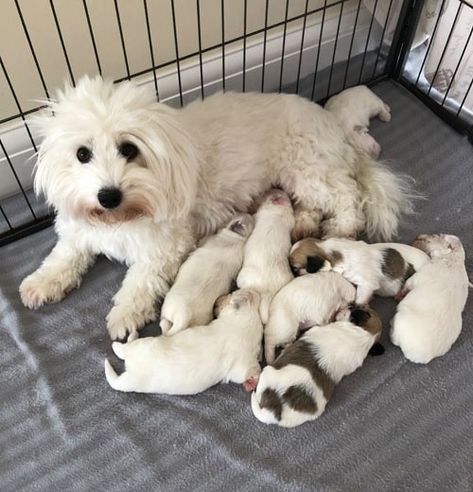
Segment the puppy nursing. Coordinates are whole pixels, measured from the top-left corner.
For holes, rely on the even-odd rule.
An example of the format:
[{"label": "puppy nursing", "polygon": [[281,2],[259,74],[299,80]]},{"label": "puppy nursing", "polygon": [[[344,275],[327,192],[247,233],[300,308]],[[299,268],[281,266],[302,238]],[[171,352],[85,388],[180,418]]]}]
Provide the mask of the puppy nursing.
[{"label": "puppy nursing", "polygon": [[355,300],[355,288],[339,274],[334,272],[320,272],[315,274],[311,274],[296,278],[280,290],[273,299],[270,308],[268,322],[265,327],[265,357],[267,363],[272,363],[275,358],[275,351],[278,346],[285,346],[295,340],[299,329],[325,325],[332,321],[337,311],[346,307]]},{"label": "puppy nursing", "polygon": [[379,317],[372,309],[344,309],[337,318],[339,320],[324,326],[318,326],[309,330],[297,341],[285,349],[272,365],[265,367],[260,376],[256,391],[252,393],[251,403],[253,412],[257,419],[264,423],[275,424],[285,427],[293,427],[317,418],[322,414],[336,386],[343,377],[350,374],[361,366],[370,349],[379,338],[382,326]]},{"label": "puppy nursing", "polygon": [[421,235],[413,244],[430,255],[430,261],[426,264],[406,282],[402,293],[404,297],[399,304],[394,318],[392,322],[391,341],[400,347],[406,358],[417,363],[428,363],[434,358],[444,355],[451,347],[460,334],[462,326],[462,312],[466,303],[469,282],[464,263],[465,253],[459,238],[453,235]]},{"label": "puppy nursing", "polygon": [[292,247],[290,255],[290,263],[293,270],[297,275],[314,272],[323,266],[330,268],[339,273],[346,279],[357,286],[355,302],[360,305],[368,304],[374,292],[379,296],[394,297],[399,293],[406,280],[425,264],[429,261],[428,255],[416,248],[402,244],[390,243],[367,244],[363,241],[356,241],[334,238],[322,241],[312,238],[308,238],[297,243]]},{"label": "puppy nursing", "polygon": [[225,303],[221,303],[219,317],[208,325],[195,327],[180,332],[170,337],[149,337],[135,340],[124,344],[115,342],[111,345],[116,355],[125,361],[125,372],[118,376],[107,359],[105,362],[105,372],[107,380],[112,388],[120,391],[131,392],[181,394],[195,394],[221,382],[247,383],[251,389],[260,372],[260,367],[257,359],[260,351],[263,328],[258,314],[259,294],[249,290],[239,290],[229,295]]},{"label": "puppy nursing", "polygon": [[232,282],[236,277],[241,267],[243,259],[243,248],[246,240],[253,230],[254,218],[248,214],[244,214],[230,221],[226,228],[222,229],[215,235],[207,239],[203,245],[194,251],[181,267],[176,278],[175,282],[167,295],[162,306],[160,326],[164,335],[172,335],[190,326],[207,324],[212,320],[214,304],[218,297],[229,292]]},{"label": "puppy nursing", "polygon": [[237,278],[237,284],[239,288],[248,288],[257,290],[261,294],[260,313],[263,324],[267,323],[268,317],[269,305],[274,295],[285,285],[293,279],[288,260],[288,256],[291,246],[290,235],[294,225],[294,216],[291,202],[287,194],[280,190],[270,190],[255,216],[255,227],[244,248],[244,255],[243,266]]}]

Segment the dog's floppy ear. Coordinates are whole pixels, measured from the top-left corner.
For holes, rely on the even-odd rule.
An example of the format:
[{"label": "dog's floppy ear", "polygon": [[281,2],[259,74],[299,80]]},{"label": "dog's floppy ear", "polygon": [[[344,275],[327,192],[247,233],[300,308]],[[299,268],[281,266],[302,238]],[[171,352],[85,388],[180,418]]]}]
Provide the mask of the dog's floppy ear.
[{"label": "dog's floppy ear", "polygon": [[350,318],[350,322],[358,326],[363,327],[371,317],[370,313],[368,311],[361,309],[354,309],[351,311]]},{"label": "dog's floppy ear", "polygon": [[384,346],[379,342],[375,342],[371,348],[368,353],[372,356],[378,356],[384,354],[385,350]]},{"label": "dog's floppy ear", "polygon": [[146,120],[133,131],[135,137],[142,142],[141,148],[145,146],[145,159],[147,167],[156,175],[156,180],[162,183],[163,206],[165,210],[159,212],[167,218],[185,218],[190,212],[193,206],[197,189],[197,181],[199,164],[196,148],[190,135],[177,119],[177,111],[163,104],[153,103],[142,117]]}]

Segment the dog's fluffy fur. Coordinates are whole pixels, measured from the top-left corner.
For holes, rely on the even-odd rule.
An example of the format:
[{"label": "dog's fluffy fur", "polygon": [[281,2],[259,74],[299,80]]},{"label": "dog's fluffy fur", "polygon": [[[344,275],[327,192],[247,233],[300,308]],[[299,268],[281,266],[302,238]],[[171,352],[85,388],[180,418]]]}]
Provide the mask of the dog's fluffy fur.
[{"label": "dog's fluffy fur", "polygon": [[256,380],[260,372],[260,368],[257,358],[260,351],[263,329],[258,312],[259,302],[259,294],[249,290],[240,290],[228,295],[229,300],[222,308],[218,319],[205,326],[194,327],[180,332],[171,337],[148,337],[125,343],[113,342],[112,347],[116,355],[125,361],[125,372],[118,376],[107,359],[105,362],[105,372],[108,383],[116,390],[128,392],[179,394],[195,394],[221,382],[232,382],[242,384]]},{"label": "dog's fluffy fur", "polygon": [[336,312],[346,307],[355,300],[355,287],[336,272],[319,272],[296,278],[280,290],[274,297],[270,306],[268,322],[265,327],[264,334],[265,358],[267,363],[272,363],[275,358],[276,347],[286,345],[294,341],[300,329],[324,325],[332,321]]},{"label": "dog's fluffy fur", "polygon": [[333,113],[338,119],[344,128],[351,143],[377,160],[381,152],[381,146],[369,133],[369,127],[370,119],[377,117],[382,121],[387,122],[391,121],[391,112],[390,107],[386,104],[366,86],[358,86],[344,90],[339,94],[329,99],[325,105],[325,109]]},{"label": "dog's fluffy fur", "polygon": [[290,200],[286,193],[280,190],[271,190],[267,195],[258,210],[255,217],[255,227],[244,248],[243,268],[238,275],[237,284],[239,288],[250,288],[258,291],[261,296],[260,313],[263,324],[267,323],[270,302],[276,293],[285,285],[294,278],[289,266],[288,257],[291,246],[290,234],[294,226],[294,215]]},{"label": "dog's fluffy fur", "polygon": [[[111,82],[84,77],[75,88],[67,87],[36,122],[44,138],[38,156],[35,180],[36,192],[43,192],[57,213],[56,228],[59,238],[57,245],[39,269],[25,280],[20,289],[22,300],[30,309],[61,300],[67,292],[80,284],[82,276],[100,253],[129,265],[123,285],[114,298],[114,306],[106,319],[111,338],[121,338],[156,318],[156,300],[167,292],[183,259],[193,247],[196,237],[212,234],[230,220],[236,211],[245,212],[255,198],[273,185],[279,185],[296,201],[298,213],[316,213],[318,219],[326,217],[321,227],[326,236],[352,236],[365,229],[369,235],[388,237],[396,232],[400,213],[410,208],[405,181],[349,143],[344,130],[334,114],[298,96],[279,94],[218,94],[176,110],[156,102],[154,93],[129,81],[114,86]],[[112,187],[122,192],[123,200],[114,208],[103,208],[98,199],[100,190]],[[85,147],[89,157],[85,163],[78,159],[78,150]],[[127,157],[122,148],[136,146],[137,154]],[[296,226],[300,236],[308,232],[300,221]],[[318,227],[311,217],[311,228]]]},{"label": "dog's fluffy fur", "polygon": [[378,315],[373,310],[354,308],[347,311],[346,316],[337,316],[339,320],[324,326],[315,327],[309,330],[297,341],[285,349],[272,365],[264,368],[260,376],[256,390],[252,395],[251,402],[254,415],[261,421],[268,424],[275,424],[286,427],[293,427],[317,418],[322,414],[336,384],[345,376],[351,373],[361,366],[370,349],[380,336],[382,325]]},{"label": "dog's fluffy fur", "polygon": [[404,290],[404,299],[399,303],[395,316],[392,321],[391,341],[400,347],[406,358],[415,363],[428,363],[434,358],[444,355],[451,347],[460,334],[462,326],[462,313],[467,299],[469,282],[465,266],[465,253],[459,237],[441,234],[439,235],[421,235],[414,244],[430,255],[431,260],[406,282]]},{"label": "dog's fluffy fur", "polygon": [[332,269],[342,275],[357,287],[356,303],[360,305],[368,304],[374,292],[379,296],[394,297],[398,295],[406,280],[429,261],[429,256],[417,248],[403,244],[387,243],[368,244],[363,241],[356,241],[340,238],[334,238],[322,241],[312,238],[307,238],[293,245],[290,254],[290,263],[293,270],[297,275],[316,272],[322,266],[327,269]]},{"label": "dog's fluffy fur", "polygon": [[229,224],[215,235],[207,239],[202,246],[193,252],[180,268],[175,281],[169,292],[166,296],[161,311],[161,319],[160,326],[164,335],[172,335],[190,326],[207,324],[212,320],[215,301],[221,296],[228,293],[242,265],[244,243],[253,230],[254,219],[251,215],[245,214],[232,219]]}]

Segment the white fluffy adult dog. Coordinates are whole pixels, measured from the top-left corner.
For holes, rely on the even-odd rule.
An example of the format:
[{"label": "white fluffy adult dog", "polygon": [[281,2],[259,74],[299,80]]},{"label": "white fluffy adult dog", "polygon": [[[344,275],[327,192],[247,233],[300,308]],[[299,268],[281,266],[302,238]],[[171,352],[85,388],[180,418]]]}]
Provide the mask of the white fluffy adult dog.
[{"label": "white fluffy adult dog", "polygon": [[267,195],[257,211],[255,218],[255,227],[244,247],[244,253],[243,266],[237,278],[237,284],[239,288],[250,288],[258,291],[261,295],[260,314],[263,324],[267,323],[270,302],[277,292],[294,278],[289,266],[288,257],[291,246],[291,233],[295,224],[292,206],[288,195],[280,190],[271,190]]},{"label": "white fluffy adult dog", "polygon": [[116,390],[128,392],[179,394],[195,394],[221,382],[231,382],[250,385],[244,389],[253,389],[260,372],[260,367],[257,359],[261,348],[262,335],[263,329],[258,312],[259,302],[259,294],[249,290],[240,290],[228,295],[226,302],[220,302],[218,318],[207,325],[184,330],[171,337],[162,336],[141,338],[127,343],[113,342],[112,347],[116,355],[125,361],[125,371],[118,376],[107,359],[105,362],[105,372],[108,383]]},{"label": "white fluffy adult dog", "polygon": [[[311,228],[324,216],[323,231],[326,236],[353,236],[364,229],[371,235],[390,237],[396,230],[400,213],[409,207],[404,180],[349,143],[344,130],[334,115],[315,104],[294,95],[221,93],[177,110],[156,102],[154,94],[129,82],[115,86],[110,82],[84,77],[75,88],[67,87],[36,122],[43,138],[38,157],[35,180],[35,191],[43,192],[57,213],[56,228],[59,238],[57,245],[38,270],[24,280],[19,290],[25,306],[36,308],[47,302],[57,302],[80,283],[82,276],[99,253],[126,263],[129,268],[121,288],[114,298],[114,306],[106,319],[111,338],[121,338],[156,318],[156,300],[167,292],[183,259],[193,247],[196,237],[213,233],[229,221],[236,211],[246,211],[254,198],[273,185],[280,185],[298,203],[298,212],[311,214]],[[313,232],[303,221],[296,224],[296,237]]]},{"label": "white fluffy adult dog", "polygon": [[269,319],[264,331],[265,360],[270,365],[274,360],[276,347],[287,345],[295,340],[299,329],[325,325],[331,322],[337,312],[345,308],[355,300],[356,288],[337,273],[324,271],[296,278],[280,290],[273,299],[270,306]]},{"label": "white fluffy adult dog", "polygon": [[361,150],[366,152],[374,158],[378,158],[382,150],[380,145],[369,132],[369,127],[370,119],[378,116],[381,121],[388,122],[391,120],[391,112],[390,107],[386,104],[366,86],[358,86],[344,90],[339,94],[329,99],[325,105],[325,109],[333,113],[339,120],[345,130],[348,137],[352,144]]},{"label": "white fluffy adult dog", "polygon": [[242,266],[244,245],[247,238],[253,230],[254,218],[248,214],[243,214],[232,219],[229,224],[215,235],[210,237],[198,248],[189,257],[180,268],[175,281],[165,298],[161,311],[160,326],[164,335],[172,335],[190,326],[205,325],[212,321],[215,301],[221,296],[229,292],[232,284]]},{"label": "white fluffy adult dog", "polygon": [[462,326],[462,313],[466,303],[469,283],[465,265],[465,253],[458,236],[440,234],[436,235],[420,235],[414,245],[429,254],[431,260],[406,282],[404,289],[405,298],[399,303],[395,316],[392,321],[391,342],[400,347],[406,358],[416,363],[428,363],[434,358],[444,355],[451,347],[460,334]]}]

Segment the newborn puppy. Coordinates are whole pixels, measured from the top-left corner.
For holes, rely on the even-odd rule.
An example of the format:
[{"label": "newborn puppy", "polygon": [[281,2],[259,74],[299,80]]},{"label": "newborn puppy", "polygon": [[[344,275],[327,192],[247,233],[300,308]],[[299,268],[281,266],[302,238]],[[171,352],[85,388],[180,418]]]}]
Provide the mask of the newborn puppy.
[{"label": "newborn puppy", "polygon": [[260,313],[263,324],[267,323],[268,317],[269,305],[274,295],[285,285],[293,279],[288,261],[288,257],[291,246],[290,234],[294,226],[294,215],[290,199],[286,193],[275,188],[267,194],[255,217],[255,227],[244,247],[243,267],[237,278],[237,284],[239,288],[247,288],[256,290],[261,294]]},{"label": "newborn puppy", "polygon": [[417,248],[403,244],[389,243],[368,244],[363,241],[355,241],[347,239],[332,238],[322,241],[312,238],[307,238],[297,243],[292,247],[289,260],[292,268],[296,275],[316,272],[320,268],[331,268],[342,275],[349,281],[357,286],[356,304],[363,305],[368,303],[374,293],[381,296],[394,297],[398,295],[406,280],[425,264],[429,262],[429,257]]},{"label": "newborn puppy", "polygon": [[367,87],[363,85],[347,89],[329,99],[325,105],[325,109],[331,112],[336,116],[346,133],[349,141],[359,150],[364,151],[372,157],[377,159],[381,152],[381,146],[369,133],[369,124],[371,118],[378,117],[381,121],[388,122],[391,120],[391,112],[390,107],[386,104],[375,94]]},{"label": "newborn puppy", "polygon": [[371,309],[354,308],[341,315],[343,319],[324,326],[318,326],[309,330],[297,341],[286,348],[272,365],[264,368],[260,376],[256,389],[251,398],[252,410],[257,419],[264,423],[275,424],[285,427],[293,427],[317,418],[323,413],[335,387],[343,377],[351,373],[361,366],[371,347],[380,337],[382,325],[378,315]]},{"label": "newborn puppy", "polygon": [[107,380],[111,387],[119,391],[131,392],[178,394],[197,394],[220,382],[245,383],[246,388],[253,389],[260,370],[257,358],[260,351],[263,330],[258,311],[259,305],[259,293],[248,290],[240,290],[228,295],[226,302],[221,302],[219,317],[208,325],[195,327],[178,333],[171,337],[160,336],[139,339],[123,344],[116,341],[111,345],[116,355],[125,361],[125,372],[118,376],[107,359],[105,361],[105,372]]},{"label": "newborn puppy", "polygon": [[468,278],[464,263],[465,253],[459,238],[451,235],[440,234],[436,235],[420,235],[414,245],[429,254],[431,261],[423,267],[407,281],[403,290],[404,298],[399,304],[395,315],[392,321],[391,340],[395,345],[399,346],[407,359],[417,363],[429,363],[433,358],[443,355],[448,351],[459,335],[462,327],[462,314],[468,294]]},{"label": "newborn puppy", "polygon": [[268,322],[265,327],[264,333],[265,337],[265,357],[268,364],[274,361],[276,347],[287,345],[296,339],[299,329],[306,329],[310,327],[325,325],[331,322],[336,312],[352,303],[355,298],[355,287],[336,272],[320,272],[315,274],[296,278],[280,290],[275,296],[270,306]]},{"label": "newborn puppy", "polygon": [[172,335],[190,326],[209,324],[213,317],[213,306],[218,297],[229,292],[232,283],[241,267],[243,259],[243,248],[247,238],[253,230],[254,220],[252,216],[245,214],[236,217],[223,229],[206,240],[201,247],[195,250],[183,264],[178,273],[174,284],[165,298],[162,308],[160,325],[163,335]]}]

